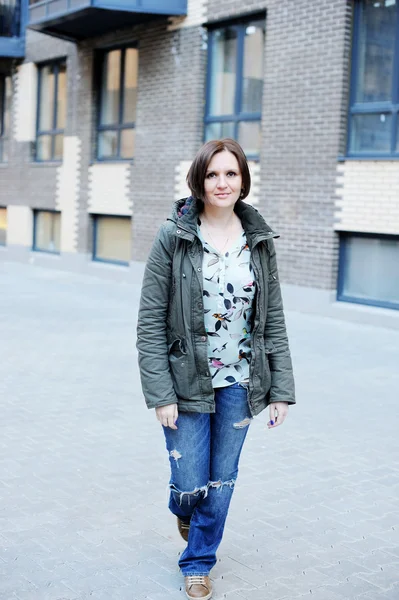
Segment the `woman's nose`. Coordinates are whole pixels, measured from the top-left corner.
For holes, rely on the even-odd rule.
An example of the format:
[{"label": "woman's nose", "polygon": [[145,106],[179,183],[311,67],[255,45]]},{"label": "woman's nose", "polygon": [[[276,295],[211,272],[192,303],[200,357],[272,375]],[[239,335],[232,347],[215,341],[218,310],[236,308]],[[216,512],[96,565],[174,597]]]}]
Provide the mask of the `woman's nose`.
[{"label": "woman's nose", "polygon": [[223,177],[225,176],[220,176],[218,180],[218,188],[223,188],[227,187],[227,183],[225,178]]}]

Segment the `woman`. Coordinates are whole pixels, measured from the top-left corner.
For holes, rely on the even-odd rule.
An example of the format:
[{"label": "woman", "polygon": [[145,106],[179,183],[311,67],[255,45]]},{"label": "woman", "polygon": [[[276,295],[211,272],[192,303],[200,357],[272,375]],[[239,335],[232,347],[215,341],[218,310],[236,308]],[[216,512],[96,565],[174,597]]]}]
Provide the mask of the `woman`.
[{"label": "woman", "polygon": [[251,419],[269,406],[269,429],[282,425],[286,417],[289,404],[295,403],[293,374],[284,318],[273,240],[276,235],[255,209],[243,201],[250,192],[250,174],[244,151],[233,139],[207,142],[199,151],[186,178],[193,196],[176,203],[171,216],[161,227],[150,253],[145,272],[139,313],[137,346],[143,391],[148,408],[154,408],[164,431],[171,469],[169,509],[176,517],[181,535],[188,543],[179,561],[189,599],[209,599],[212,595],[209,573],[216,562],[216,552],[220,543],[238,471],[239,458]]}]

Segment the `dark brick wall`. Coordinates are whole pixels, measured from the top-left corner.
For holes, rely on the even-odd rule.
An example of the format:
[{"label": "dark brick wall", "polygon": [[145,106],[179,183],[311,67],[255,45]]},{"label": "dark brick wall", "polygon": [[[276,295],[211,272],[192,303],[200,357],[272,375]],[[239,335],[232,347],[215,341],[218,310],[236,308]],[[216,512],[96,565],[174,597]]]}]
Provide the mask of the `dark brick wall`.
[{"label": "dark brick wall", "polygon": [[[77,99],[76,132],[82,141],[82,151],[78,245],[79,251],[89,252],[91,240],[89,216],[87,212],[88,202],[88,169],[95,157],[97,91],[93,85],[93,72],[96,60],[96,50],[109,46],[131,42],[139,46],[139,71],[135,158],[133,162],[130,189],[134,207],[132,225],[132,256],[134,260],[145,260],[155,234],[161,222],[170,210],[173,199],[175,167],[180,161],[192,157],[202,140],[203,99],[205,82],[206,51],[201,48],[202,40],[200,28],[193,28],[172,32],[167,31],[165,21],[155,25],[138,27],[90,40],[80,45],[77,52],[77,71],[75,94]],[[109,204],[112,211],[112,198]]]},{"label": "dark brick wall", "polygon": [[[16,142],[12,135],[9,142],[9,158],[8,165],[3,167],[0,171],[0,205],[28,205],[33,208],[50,209],[55,209],[56,181],[56,169],[59,164],[39,164],[33,162],[32,153],[33,148],[30,142],[24,143]],[[66,134],[72,134],[72,129],[74,122],[74,96],[76,64],[76,45],[28,30],[26,40],[26,53],[25,62],[33,62],[38,63],[58,58],[66,57],[68,72],[68,110]],[[12,107],[12,129],[15,129],[15,103]],[[13,85],[14,98],[16,83],[16,64],[14,64]]]},{"label": "dark brick wall", "polygon": [[[351,22],[351,2],[344,0],[320,0],[316,3],[310,3],[306,0],[245,1],[245,11],[267,10],[266,28],[265,71],[262,124],[261,176],[262,180],[260,210],[281,235],[281,239],[277,242],[281,279],[291,283],[333,289],[336,284],[337,262],[337,240],[333,228],[337,157],[344,151],[346,130],[346,111],[349,80],[348,74]],[[238,0],[210,0],[208,13],[209,18],[216,19],[243,14],[243,3]]]},{"label": "dark brick wall", "polygon": [[[320,0],[316,3],[287,0],[209,0],[207,17],[210,21],[233,17],[261,10],[267,10],[261,158],[261,199],[259,209],[282,237],[277,243],[281,279],[287,282],[324,288],[334,288],[337,268],[337,241],[333,228],[337,157],[344,152],[349,79],[351,4],[350,0]],[[96,48],[132,41],[139,46],[139,87],[135,158],[132,164],[131,193],[134,205],[132,226],[133,260],[145,260],[158,226],[170,210],[174,194],[175,167],[180,161],[191,159],[203,140],[203,119],[207,52],[203,42],[203,30],[196,26],[168,33],[165,22],[157,22],[86,41],[78,46],[32,32],[27,37],[27,60],[37,62],[61,56],[68,56],[68,135],[78,135],[82,142],[82,148],[78,250],[87,253],[91,244],[90,224],[87,212],[88,184],[88,169],[94,158],[96,109],[96,91],[93,85],[93,67]],[[0,170],[0,204],[18,203],[53,208],[55,201],[55,167],[31,165],[30,144],[13,144],[9,168]]]}]

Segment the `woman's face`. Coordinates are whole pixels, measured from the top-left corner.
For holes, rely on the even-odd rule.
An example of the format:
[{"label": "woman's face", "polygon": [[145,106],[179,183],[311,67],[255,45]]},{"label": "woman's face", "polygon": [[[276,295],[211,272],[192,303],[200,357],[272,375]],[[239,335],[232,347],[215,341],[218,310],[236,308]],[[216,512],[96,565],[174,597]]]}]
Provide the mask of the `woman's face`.
[{"label": "woman's face", "polygon": [[206,173],[204,186],[205,190],[205,204],[221,208],[228,208],[234,206],[240,195],[242,186],[242,178],[237,159],[231,152],[225,150],[214,155],[208,166]]}]

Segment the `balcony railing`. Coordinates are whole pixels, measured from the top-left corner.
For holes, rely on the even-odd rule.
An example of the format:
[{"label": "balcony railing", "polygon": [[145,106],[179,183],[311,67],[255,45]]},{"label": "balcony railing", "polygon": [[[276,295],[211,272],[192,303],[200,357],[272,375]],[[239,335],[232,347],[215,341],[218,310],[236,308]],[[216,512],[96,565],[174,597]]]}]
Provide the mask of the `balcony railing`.
[{"label": "balcony railing", "polygon": [[0,0],[0,37],[4,37],[11,38],[20,36],[21,16],[21,5],[19,1],[13,0]]},{"label": "balcony railing", "polygon": [[27,8],[27,4],[26,0],[0,0],[0,57],[24,57],[24,31],[25,15]]},{"label": "balcony railing", "polygon": [[29,0],[29,6],[28,27],[58,37],[74,40],[80,40],[113,31],[117,28],[127,27],[132,25],[170,16],[184,16],[187,12],[187,0]]}]

